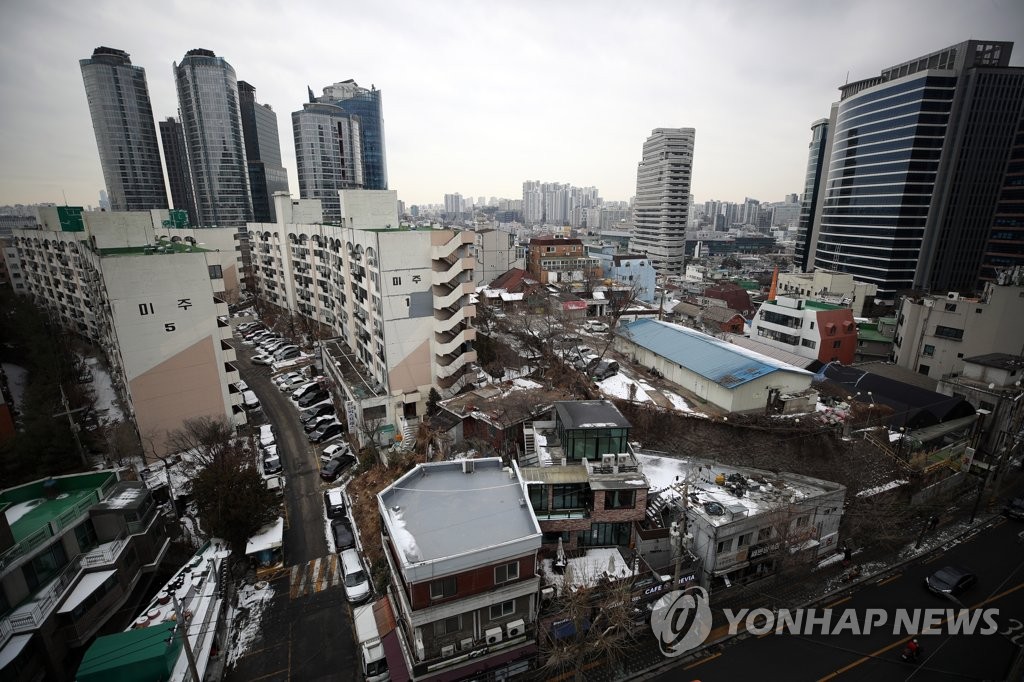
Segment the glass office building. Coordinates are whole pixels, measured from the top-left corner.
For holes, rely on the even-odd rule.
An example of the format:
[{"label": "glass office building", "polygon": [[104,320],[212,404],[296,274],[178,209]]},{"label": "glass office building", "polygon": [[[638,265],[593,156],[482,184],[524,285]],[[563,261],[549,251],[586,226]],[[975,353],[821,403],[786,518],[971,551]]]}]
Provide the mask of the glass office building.
[{"label": "glass office building", "polygon": [[199,225],[203,227],[242,227],[253,219],[251,198],[235,71],[227,61],[208,50],[196,49],[188,52],[180,63],[174,65],[181,123],[187,151]]},{"label": "glass office building", "polygon": [[811,253],[811,236],[819,190],[823,171],[828,138],[829,119],[820,119],[811,125],[812,139],[809,145],[809,149],[804,191],[801,197],[795,252],[795,265],[800,272],[806,271]]},{"label": "glass office building", "polygon": [[79,60],[111,211],[137,211],[168,208],[167,196],[155,125],[144,68],[132,65],[128,52],[108,47],[97,47],[89,59]]},{"label": "glass office building", "polygon": [[341,207],[338,191],[344,189],[365,189],[361,119],[347,113],[339,106],[321,103],[308,103],[301,111],[293,112],[292,120],[296,158],[296,165],[301,199],[320,199],[325,222],[338,223],[341,219]]},{"label": "glass office building", "polygon": [[388,189],[384,127],[382,108],[381,91],[372,86],[368,89],[360,87],[354,80],[350,79],[325,87],[321,97],[315,99],[310,92],[310,102],[333,104],[352,117],[358,117],[361,134],[361,151],[363,170],[363,189],[382,190]]},{"label": "glass office building", "polygon": [[258,103],[255,96],[255,87],[244,81],[239,81],[238,85],[241,117],[255,222],[270,223],[275,221],[273,198],[275,192],[288,192],[287,172],[282,164],[276,114],[269,105]]}]

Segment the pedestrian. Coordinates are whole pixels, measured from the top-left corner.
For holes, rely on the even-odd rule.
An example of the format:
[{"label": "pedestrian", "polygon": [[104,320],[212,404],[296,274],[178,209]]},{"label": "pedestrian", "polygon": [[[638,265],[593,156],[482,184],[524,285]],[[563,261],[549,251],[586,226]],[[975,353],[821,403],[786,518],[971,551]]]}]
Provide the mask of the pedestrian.
[{"label": "pedestrian", "polygon": [[843,560],[844,566],[848,566],[851,560],[852,552],[848,545],[844,543],[841,548],[843,555]]}]

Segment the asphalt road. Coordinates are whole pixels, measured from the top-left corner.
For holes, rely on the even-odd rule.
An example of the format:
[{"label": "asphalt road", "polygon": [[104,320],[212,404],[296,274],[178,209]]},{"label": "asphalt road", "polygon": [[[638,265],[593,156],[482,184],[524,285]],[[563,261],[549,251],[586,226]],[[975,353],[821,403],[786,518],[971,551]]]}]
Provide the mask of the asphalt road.
[{"label": "asphalt road", "polygon": [[251,350],[235,339],[240,375],[258,396],[266,422],[273,424],[286,478],[285,504],[287,517],[283,543],[286,571],[270,582],[275,594],[262,614],[261,636],[226,676],[227,680],[275,682],[289,680],[356,680],[359,668],[350,612],[340,580],[336,556],[329,555],[326,537],[318,450],[309,444],[293,404],[271,381],[269,368],[250,364]]},{"label": "asphalt road", "polygon": [[998,609],[997,622],[1001,633],[1015,626],[1012,619],[1024,620],[1024,545],[1017,543],[1017,533],[1024,529],[1023,523],[1002,520],[949,550],[932,555],[853,594],[818,608],[832,608],[834,624],[844,609],[855,609],[862,624],[866,609],[883,609],[889,623],[866,634],[854,634],[848,630],[840,634],[789,635],[769,633],[729,644],[718,653],[652,678],[661,682],[688,680],[711,682],[758,678],[772,680],[840,680],[882,682],[890,680],[1004,680],[1008,667],[1020,649],[1005,634],[950,634],[948,625],[942,625],[940,634],[918,635],[923,654],[917,665],[901,661],[900,654],[910,636],[892,632],[897,609],[959,609],[958,603],[925,590],[924,577],[947,564],[962,565],[978,575],[978,583],[961,596],[962,605],[971,608]]}]

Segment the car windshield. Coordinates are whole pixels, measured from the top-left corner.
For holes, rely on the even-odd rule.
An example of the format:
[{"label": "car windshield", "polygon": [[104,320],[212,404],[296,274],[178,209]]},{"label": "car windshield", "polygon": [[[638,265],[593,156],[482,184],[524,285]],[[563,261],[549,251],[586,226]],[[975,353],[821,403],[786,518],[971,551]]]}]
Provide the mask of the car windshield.
[{"label": "car windshield", "polygon": [[346,575],[345,580],[345,585],[348,587],[354,587],[366,582],[366,578],[365,574],[362,570],[358,570]]}]

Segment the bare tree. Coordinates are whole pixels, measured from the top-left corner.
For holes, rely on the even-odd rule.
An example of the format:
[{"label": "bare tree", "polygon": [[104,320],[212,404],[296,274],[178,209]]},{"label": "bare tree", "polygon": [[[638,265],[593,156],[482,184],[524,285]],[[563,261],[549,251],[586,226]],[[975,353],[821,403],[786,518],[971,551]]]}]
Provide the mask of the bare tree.
[{"label": "bare tree", "polygon": [[143,452],[142,444],[133,426],[128,422],[118,422],[107,427],[106,432],[107,457],[110,462],[120,467],[127,465],[130,460],[142,456]]}]

